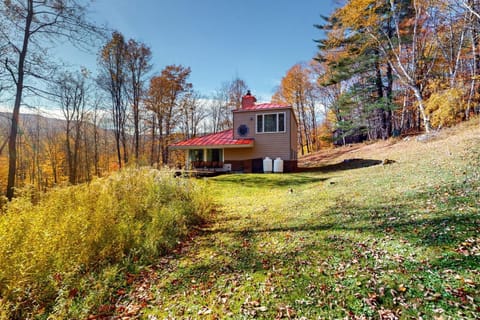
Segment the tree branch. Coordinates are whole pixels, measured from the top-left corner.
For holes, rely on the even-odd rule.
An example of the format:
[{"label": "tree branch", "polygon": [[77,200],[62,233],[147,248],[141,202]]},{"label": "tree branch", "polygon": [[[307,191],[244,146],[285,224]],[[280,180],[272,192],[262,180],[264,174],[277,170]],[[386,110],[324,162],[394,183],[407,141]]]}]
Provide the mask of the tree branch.
[{"label": "tree branch", "polygon": [[471,12],[473,14],[479,19],[480,19],[480,14],[473,9],[467,2],[466,0],[462,0],[461,2],[465,8]]}]

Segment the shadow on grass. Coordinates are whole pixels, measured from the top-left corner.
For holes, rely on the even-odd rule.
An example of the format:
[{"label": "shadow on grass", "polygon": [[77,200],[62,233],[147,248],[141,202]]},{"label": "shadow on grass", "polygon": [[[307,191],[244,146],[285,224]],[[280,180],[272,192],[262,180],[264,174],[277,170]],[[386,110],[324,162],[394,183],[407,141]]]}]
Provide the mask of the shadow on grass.
[{"label": "shadow on grass", "polygon": [[[435,218],[424,218],[420,219],[408,218],[399,218],[394,220],[390,217],[381,218],[376,221],[372,221],[372,217],[366,213],[372,209],[365,210],[353,208],[343,208],[347,210],[354,209],[355,215],[348,218],[339,219],[338,223],[327,223],[315,222],[307,224],[286,226],[269,228],[252,228],[248,234],[259,234],[289,232],[293,233],[298,232],[314,232],[331,231],[336,233],[341,232],[367,233],[372,236],[376,237],[380,240],[387,237],[399,240],[404,239],[417,246],[430,247],[438,247],[453,246],[463,241],[469,235],[471,236],[475,234],[477,228],[478,218],[467,216],[458,216],[454,213]],[[214,234],[219,233],[244,235],[246,231],[221,228],[212,230],[205,230],[204,233]]]},{"label": "shadow on grass", "polygon": [[299,167],[297,172],[331,172],[349,170],[363,168],[378,165],[383,162],[379,160],[367,159],[359,159],[353,158],[355,159],[346,159],[339,163],[329,165],[314,167]]},{"label": "shadow on grass", "polygon": [[[319,231],[334,230],[338,227],[336,224],[318,224],[312,223],[314,224],[307,224],[291,226],[287,226],[268,228],[253,228],[248,232],[251,234],[274,233],[287,232]],[[212,234],[222,233],[229,234],[237,234],[242,235],[246,232],[242,230],[235,230],[223,228],[218,228],[213,230],[205,230],[204,229],[205,233]]]},{"label": "shadow on grass", "polygon": [[332,206],[319,214],[317,218],[313,218],[307,223],[299,223],[293,219],[285,225],[269,227],[253,226],[245,226],[249,231],[230,228],[223,228],[204,231],[213,234],[222,233],[240,237],[272,233],[321,232],[325,234],[331,232],[335,234],[352,234],[365,235],[369,238],[376,238],[380,240],[400,242],[407,240],[411,246],[427,248],[436,248],[446,254],[436,265],[441,269],[451,267],[458,269],[480,268],[480,256],[463,257],[456,251],[462,242],[469,238],[478,238],[480,215],[479,209],[466,212],[458,211],[458,206],[476,207],[476,196],[471,196],[470,203],[463,198],[452,197],[448,202],[448,207],[429,211],[424,210],[425,204],[421,201],[432,201],[432,192],[424,191],[411,196],[418,201],[400,196],[386,204],[380,201],[375,205],[361,206],[352,204],[340,199]]},{"label": "shadow on grass", "polygon": [[322,177],[317,177],[305,175],[293,175],[265,174],[252,174],[246,175],[240,174],[242,175],[233,175],[223,176],[215,182],[221,184],[239,184],[243,187],[261,188],[284,187],[296,187],[300,186],[328,180],[328,178]]},{"label": "shadow on grass", "polygon": [[[320,212],[307,223],[291,220],[282,226],[265,227],[253,225],[232,225],[218,229],[202,230],[199,236],[204,239],[192,252],[191,263],[177,271],[172,282],[164,288],[170,294],[181,295],[185,293],[212,289],[221,292],[235,292],[239,286],[255,299],[255,295],[269,280],[258,274],[276,274],[275,285],[284,287],[282,291],[276,291],[277,298],[271,304],[281,301],[293,305],[297,302],[291,290],[302,292],[316,289],[310,283],[329,283],[334,276],[342,273],[337,266],[349,264],[354,258],[358,264],[350,267],[365,278],[380,277],[379,260],[384,260],[382,268],[398,271],[398,281],[408,281],[408,302],[417,303],[416,295],[423,297],[426,293],[415,288],[429,286],[430,277],[434,277],[433,281],[438,281],[438,292],[444,292],[451,283],[443,284],[446,276],[452,272],[465,272],[467,277],[472,275],[471,270],[478,270],[480,266],[480,256],[464,255],[456,250],[461,243],[470,237],[478,237],[478,223],[480,219],[478,211],[459,213],[456,209],[465,199],[447,202],[449,207],[430,211],[424,211],[426,201],[432,199],[432,194],[426,191],[417,193],[409,197],[401,196],[386,203],[380,199],[375,204],[362,206],[340,199],[334,205]],[[292,185],[292,181],[264,175],[258,177],[249,175],[246,184],[260,184],[264,187]],[[347,299],[345,295],[330,296],[336,281],[348,281],[343,277],[333,281],[330,288],[327,284],[323,287],[328,293],[318,293],[318,299],[337,300]],[[461,303],[460,298],[443,295],[434,296],[436,304]],[[412,248],[421,249],[431,247],[440,253],[429,257],[427,264],[422,254],[414,252]],[[393,253],[385,250],[400,247],[399,254],[412,253],[411,260],[393,260]],[[392,295],[377,301],[380,307],[390,308],[395,299]],[[300,175],[295,182],[299,184],[325,180]],[[243,176],[232,176],[217,182],[238,183]],[[303,270],[312,264],[308,280],[301,280]],[[354,285],[342,288],[353,291],[360,290],[355,278]],[[429,301],[418,306],[423,312],[429,312]],[[194,252],[200,252],[202,248],[209,252],[209,256],[197,256]],[[473,197],[467,205],[474,208],[477,198]],[[393,279],[390,285],[395,289],[398,284]],[[265,318],[274,317],[273,313],[264,315]],[[185,299],[195,299],[195,293]],[[298,308],[308,308],[297,303]],[[332,310],[343,316],[342,311]],[[257,272],[255,280],[250,276]],[[235,313],[241,310],[231,309]],[[388,273],[387,280],[392,276]],[[316,273],[320,269],[324,271]]]}]

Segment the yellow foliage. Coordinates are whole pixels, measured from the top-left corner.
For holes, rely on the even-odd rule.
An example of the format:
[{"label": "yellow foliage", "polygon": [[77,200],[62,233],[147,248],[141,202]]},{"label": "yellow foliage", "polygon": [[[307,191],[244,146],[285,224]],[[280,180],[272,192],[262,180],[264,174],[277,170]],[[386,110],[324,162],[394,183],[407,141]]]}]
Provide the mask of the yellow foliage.
[{"label": "yellow foliage", "polygon": [[426,87],[426,91],[429,92],[438,92],[446,90],[450,88],[450,87],[449,83],[444,80],[446,79],[432,79],[430,80],[429,80],[427,85]]},{"label": "yellow foliage", "polygon": [[430,115],[431,124],[435,127],[450,126],[459,122],[463,117],[463,113],[465,109],[464,92],[458,88],[451,88],[435,92],[434,92],[426,102],[425,105],[426,112]]},{"label": "yellow foliage", "polygon": [[288,104],[288,103],[282,95],[281,88],[279,88],[273,95],[271,99],[272,104],[273,103],[282,104]]},{"label": "yellow foliage", "polygon": [[334,111],[331,109],[329,109],[326,116],[326,122],[330,123],[332,127],[335,127],[338,121]]},{"label": "yellow foliage", "polygon": [[0,190],[2,190],[2,191],[6,189],[6,178],[8,175],[8,158],[5,156],[0,156]]},{"label": "yellow foliage", "polygon": [[338,18],[343,22],[345,26],[349,26],[355,28],[368,28],[370,27],[375,28],[379,26],[379,17],[375,12],[383,3],[379,2],[376,0],[350,0],[347,4],[338,10],[335,15]]},{"label": "yellow foliage", "polygon": [[84,276],[90,272],[99,270],[135,257],[146,261],[176,244],[180,237],[185,236],[189,226],[204,218],[210,209],[210,201],[204,186],[195,181],[174,178],[172,172],[147,169],[128,169],[106,178],[95,180],[88,184],[55,189],[42,196],[38,204],[33,204],[31,190],[7,204],[0,215],[0,310],[20,308],[25,314],[10,314],[15,318],[23,318],[37,306],[48,306],[62,293],[78,287]]},{"label": "yellow foliage", "polygon": [[331,123],[327,120],[326,120],[317,128],[316,133],[317,136],[320,141],[320,149],[322,149],[329,148],[333,146],[333,137]]},{"label": "yellow foliage", "polygon": [[[275,100],[279,100],[283,103],[287,103],[294,106],[298,106],[300,104],[306,104],[306,92],[312,89],[312,84],[310,78],[310,70],[301,64],[296,64],[288,70],[286,75],[282,79],[281,84],[279,90],[279,94],[276,94]],[[282,102],[279,97],[283,98]]]}]

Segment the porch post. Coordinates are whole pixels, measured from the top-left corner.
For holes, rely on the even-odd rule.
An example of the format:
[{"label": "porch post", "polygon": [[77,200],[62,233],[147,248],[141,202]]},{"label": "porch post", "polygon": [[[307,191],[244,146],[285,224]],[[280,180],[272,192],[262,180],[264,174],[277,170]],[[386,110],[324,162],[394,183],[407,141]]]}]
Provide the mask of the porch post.
[{"label": "porch post", "polygon": [[188,149],[185,150],[186,161],[185,165],[186,165],[185,169],[189,170],[191,167],[190,158],[189,156],[190,150]]}]

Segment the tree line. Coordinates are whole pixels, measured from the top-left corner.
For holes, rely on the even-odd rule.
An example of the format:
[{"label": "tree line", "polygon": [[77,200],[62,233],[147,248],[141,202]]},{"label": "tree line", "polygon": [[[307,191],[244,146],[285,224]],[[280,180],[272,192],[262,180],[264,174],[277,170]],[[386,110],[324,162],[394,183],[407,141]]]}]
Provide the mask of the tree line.
[{"label": "tree line", "polygon": [[296,64],[286,73],[273,99],[294,106],[299,124],[299,150],[302,154],[317,150],[330,141],[336,144],[343,144],[430,131],[461,122],[480,112],[480,88],[479,83],[480,53],[479,42],[480,20],[480,2],[475,0],[347,0],[340,2],[330,16],[323,16],[315,26],[323,36],[316,41],[318,50],[311,62]]},{"label": "tree line", "polygon": [[[0,132],[0,188],[5,189],[9,200],[13,197],[15,187],[29,183],[40,189],[64,182],[75,184],[129,165],[150,165],[159,167],[183,162],[183,153],[171,153],[168,146],[171,142],[205,133],[221,131],[232,127],[232,110],[238,108],[248,85],[238,76],[221,84],[216,92],[206,96],[195,90],[189,79],[192,71],[187,65],[169,65],[156,72],[149,46],[134,39],[127,39],[118,31],[111,31],[88,21],[86,5],[74,0],[10,0],[0,2],[0,104],[12,106],[11,113],[2,116]],[[478,34],[480,27],[479,0],[349,0],[339,3],[330,16],[321,17],[316,27],[323,36],[316,41],[318,52],[309,63],[297,63],[288,70],[272,97],[272,101],[292,105],[298,121],[299,153],[303,155],[330,145],[351,143],[369,139],[381,139],[436,129],[466,120],[479,111],[480,94],[478,71],[480,67],[480,52]],[[66,40],[83,49],[97,48],[97,70],[65,68],[48,54],[51,47]],[[41,101],[57,106],[61,113],[61,125],[38,115],[24,122],[20,116],[20,108],[39,106]]]},{"label": "tree line", "polygon": [[325,37],[317,41],[319,50],[315,59],[321,71],[317,80],[326,97],[333,97],[327,103],[329,107],[328,118],[339,140],[362,136],[366,139],[382,139],[403,134],[426,132],[466,120],[479,111],[480,93],[478,78],[480,60],[478,32],[480,27],[479,13],[480,5],[477,0],[349,0],[316,26],[325,32]]},{"label": "tree line", "polygon": [[[0,144],[0,187],[5,190],[8,199],[13,199],[15,187],[30,184],[41,190],[63,182],[74,184],[88,181],[94,176],[99,176],[127,165],[150,165],[160,167],[180,162],[176,155],[171,155],[168,146],[173,140],[197,135],[201,132],[216,132],[229,128],[232,124],[231,110],[235,109],[247,87],[246,82],[237,77],[223,83],[213,96],[205,97],[195,90],[189,80],[191,68],[181,65],[168,65],[159,72],[153,72],[152,51],[147,44],[131,39],[127,39],[118,31],[110,31],[89,21],[87,14],[88,7],[81,2],[73,0],[10,0],[0,2],[0,103],[4,105],[12,104],[12,111],[1,115]],[[71,42],[77,48],[90,50],[97,45],[97,70],[73,70],[58,63],[49,53],[50,48],[67,41]],[[56,106],[61,113],[60,122],[42,116],[39,108],[37,115],[20,117],[20,111],[27,107],[35,109],[40,102]]]}]

